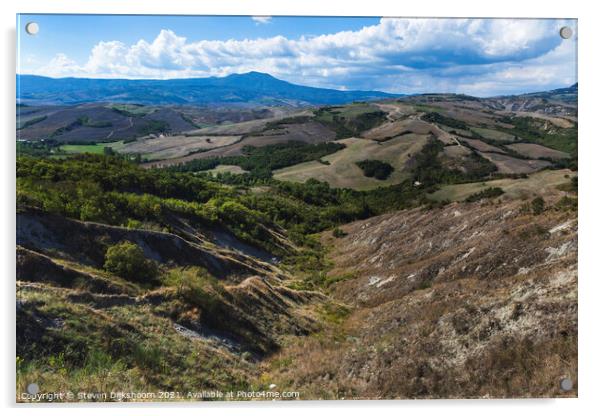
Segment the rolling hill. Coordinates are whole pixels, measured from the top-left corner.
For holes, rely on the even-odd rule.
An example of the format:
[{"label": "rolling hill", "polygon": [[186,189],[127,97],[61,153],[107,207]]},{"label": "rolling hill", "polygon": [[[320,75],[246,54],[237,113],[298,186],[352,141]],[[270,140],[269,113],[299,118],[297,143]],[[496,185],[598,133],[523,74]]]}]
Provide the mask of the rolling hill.
[{"label": "rolling hill", "polygon": [[[98,103],[67,105],[17,105],[17,209],[17,392],[35,381],[43,391],[291,391],[301,399],[340,399],[576,397],[578,386],[569,392],[558,389],[561,378],[577,379],[577,106],[561,91],[485,99],[444,93],[386,98],[373,101],[309,107],[153,105]],[[391,168],[385,176],[369,175],[367,165]],[[259,75],[257,89],[266,88],[274,79]],[[172,400],[200,400],[183,394]],[[169,94],[185,94],[186,89],[174,88]]]}]

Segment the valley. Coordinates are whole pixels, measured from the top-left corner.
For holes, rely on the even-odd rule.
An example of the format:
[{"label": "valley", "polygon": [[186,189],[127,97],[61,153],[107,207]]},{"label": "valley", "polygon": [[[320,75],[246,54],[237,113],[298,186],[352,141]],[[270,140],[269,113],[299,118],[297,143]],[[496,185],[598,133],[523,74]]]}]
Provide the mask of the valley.
[{"label": "valley", "polygon": [[[293,391],[306,400],[445,398],[577,397],[577,387],[567,392],[557,389],[561,377],[577,380],[577,223],[578,192],[577,87],[523,95],[480,98],[457,94],[396,95],[365,91],[307,90],[263,74],[249,72],[219,82],[210,78],[211,93],[183,92],[197,80],[171,80],[178,89],[151,80],[119,84],[125,80],[103,81],[102,96],[88,102],[74,82],[61,98],[59,81],[31,79],[31,89],[17,107],[17,391],[24,391],[32,378],[46,391],[178,391],[184,396],[190,391]],[[225,104],[223,90],[236,88],[237,98]]]}]

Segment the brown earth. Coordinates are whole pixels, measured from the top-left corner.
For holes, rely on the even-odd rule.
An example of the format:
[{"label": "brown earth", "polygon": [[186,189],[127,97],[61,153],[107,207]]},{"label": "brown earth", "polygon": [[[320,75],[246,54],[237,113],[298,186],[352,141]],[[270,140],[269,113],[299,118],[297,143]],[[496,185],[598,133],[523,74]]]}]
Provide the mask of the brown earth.
[{"label": "brown earth", "polygon": [[535,172],[551,165],[550,162],[543,160],[531,160],[519,159],[497,153],[479,152],[479,154],[494,163],[500,173],[518,174]]},{"label": "brown earth", "polygon": [[502,149],[488,144],[482,141],[474,139],[461,138],[460,141],[479,151],[484,152],[494,152],[505,153]]},{"label": "brown earth", "polygon": [[525,156],[532,158],[548,158],[557,159],[568,158],[571,156],[564,152],[559,151],[540,145],[532,143],[517,143],[515,144],[507,145],[508,148],[512,149]]},{"label": "brown earth", "polygon": [[353,310],[337,331],[330,332],[322,338],[291,343],[274,358],[274,362],[291,361],[291,366],[273,368],[270,374],[278,385],[304,392],[310,397],[387,399],[408,398],[576,397],[577,389],[567,392],[560,391],[559,382],[565,376],[577,381],[577,214],[552,208],[558,197],[546,200],[547,210],[541,215],[532,215],[521,201],[450,204],[443,209],[401,211],[342,226],[347,236],[337,239],[325,232],[323,242],[331,247],[330,260],[335,264],[329,275],[342,278],[332,289],[332,296]]}]

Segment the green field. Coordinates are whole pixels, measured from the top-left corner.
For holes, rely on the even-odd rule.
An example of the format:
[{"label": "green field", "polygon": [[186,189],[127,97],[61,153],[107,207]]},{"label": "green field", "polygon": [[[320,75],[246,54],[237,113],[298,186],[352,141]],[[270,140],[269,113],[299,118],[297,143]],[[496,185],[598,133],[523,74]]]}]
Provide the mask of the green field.
[{"label": "green field", "polygon": [[60,151],[67,154],[80,154],[84,153],[97,154],[104,154],[104,147],[110,147],[117,151],[123,146],[123,141],[119,141],[117,142],[106,143],[90,144],[77,144],[73,144],[61,145],[59,148]]}]

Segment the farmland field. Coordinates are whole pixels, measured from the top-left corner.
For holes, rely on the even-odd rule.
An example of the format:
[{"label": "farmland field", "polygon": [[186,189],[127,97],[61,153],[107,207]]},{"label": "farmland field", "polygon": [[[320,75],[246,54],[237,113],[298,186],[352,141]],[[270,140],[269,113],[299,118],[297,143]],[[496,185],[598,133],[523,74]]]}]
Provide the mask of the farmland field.
[{"label": "farmland field", "polygon": [[479,151],[484,152],[494,152],[505,153],[502,149],[488,144],[482,141],[474,139],[469,139],[461,138],[460,140],[469,146]]},{"label": "farmland field", "polygon": [[518,143],[516,144],[508,145],[507,147],[514,150],[523,155],[532,158],[546,158],[559,159],[571,157],[568,153],[563,152],[548,148],[547,147],[532,143]]},{"label": "farmland field", "polygon": [[152,161],[170,159],[183,157],[195,152],[205,151],[231,145],[238,142],[242,136],[162,136],[157,138],[147,138],[128,143],[116,150],[121,153],[128,154],[140,154],[144,155],[145,159]]},{"label": "farmland field", "polygon": [[551,165],[550,162],[542,160],[529,160],[519,159],[497,153],[479,152],[479,154],[489,160],[496,165],[498,172],[506,174],[512,174],[531,173],[542,169]]},{"label": "farmland field", "polygon": [[[273,176],[277,179],[298,182],[303,182],[311,178],[327,182],[333,187],[344,187],[362,190],[372,189],[398,183],[409,177],[406,164],[411,155],[419,151],[427,141],[427,135],[409,134],[380,143],[366,139],[350,138],[337,141],[346,145],[346,148],[335,153],[322,158],[323,163],[316,161],[307,162],[275,171]],[[391,164],[395,170],[386,180],[380,180],[363,176],[362,170],[354,163],[367,159],[380,160]]]},{"label": "farmland field", "polygon": [[517,198],[528,197],[534,194],[544,195],[558,186],[569,182],[572,177],[576,176],[575,172],[568,170],[545,170],[531,174],[528,178],[518,179],[513,179],[507,178],[487,181],[453,185],[446,185],[441,187],[441,189],[429,195],[429,199],[440,201],[446,200],[453,201],[462,201],[472,194],[479,192],[491,187],[498,187],[504,190],[507,197]]},{"label": "farmland field", "polygon": [[498,141],[503,142],[511,142],[515,140],[515,136],[508,133],[496,130],[485,128],[477,127],[473,127],[472,130],[482,136],[486,139]]},{"label": "farmland field", "polygon": [[103,154],[105,147],[109,147],[114,149],[119,147],[124,143],[121,141],[117,142],[92,144],[88,145],[78,144],[60,145],[59,150],[68,154],[80,154],[84,153],[97,154]]}]

